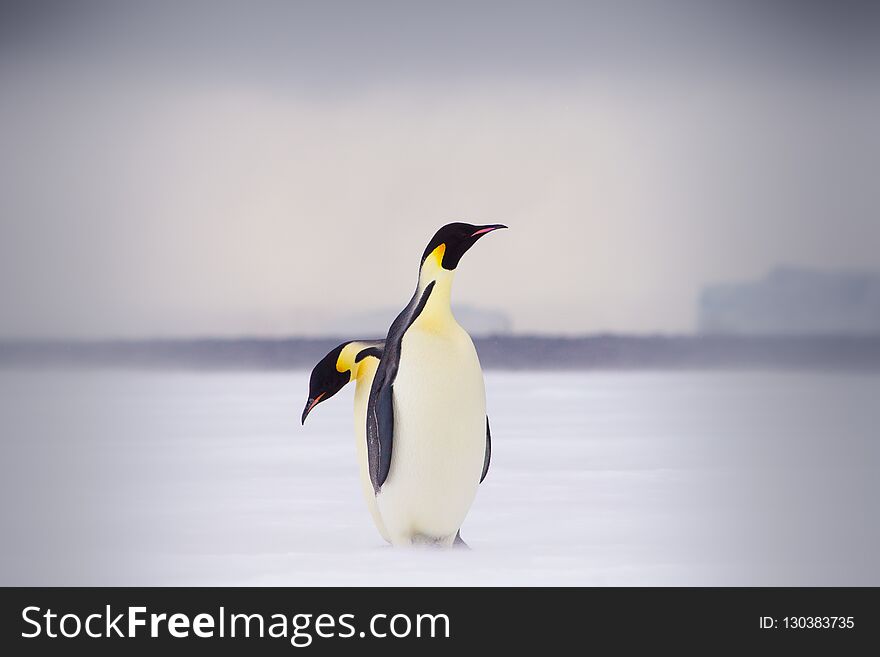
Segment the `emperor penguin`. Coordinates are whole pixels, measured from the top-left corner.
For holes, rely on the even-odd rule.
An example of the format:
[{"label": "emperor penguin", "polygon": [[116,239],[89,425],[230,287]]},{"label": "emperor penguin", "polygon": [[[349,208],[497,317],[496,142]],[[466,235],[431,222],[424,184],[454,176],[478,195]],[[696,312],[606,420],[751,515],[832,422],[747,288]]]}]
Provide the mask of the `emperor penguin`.
[{"label": "emperor penguin", "polygon": [[310,377],[309,394],[302,417],[303,424],[311,411],[316,405],[329,399],[351,381],[356,381],[354,404],[355,445],[362,492],[375,526],[384,540],[390,542],[389,536],[379,513],[368,467],[366,428],[367,404],[371,387],[382,353],[385,341],[379,340],[368,341],[359,340],[342,343],[329,352],[313,369]]},{"label": "emperor penguin", "polygon": [[440,228],[429,242],[421,258],[417,287],[410,301],[390,327],[368,399],[366,433],[370,478],[381,517],[393,545],[428,544],[445,547],[461,542],[459,530],[473,502],[479,483],[485,478],[491,458],[491,439],[487,415],[483,375],[472,339],[453,317],[450,304],[453,275],[463,255],[484,235],[507,226],[499,224],[479,225],[452,223]]}]

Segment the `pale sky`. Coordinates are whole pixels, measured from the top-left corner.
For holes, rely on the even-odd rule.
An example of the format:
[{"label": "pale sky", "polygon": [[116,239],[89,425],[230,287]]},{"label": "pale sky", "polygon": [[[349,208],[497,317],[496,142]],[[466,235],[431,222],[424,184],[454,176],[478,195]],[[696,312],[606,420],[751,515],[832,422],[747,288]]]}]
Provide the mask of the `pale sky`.
[{"label": "pale sky", "polygon": [[356,2],[140,3],[139,7],[90,2],[3,9],[0,18],[0,336],[136,337],[315,334],[338,316],[406,304],[415,285],[420,254],[436,228],[450,221],[509,224],[510,230],[486,237],[462,260],[453,293],[457,302],[506,312],[519,332],[692,332],[697,296],[706,283],[757,278],[779,263],[832,268],[880,268],[880,88],[877,13],[871,10],[797,8],[802,2],[681,3],[362,3]]}]

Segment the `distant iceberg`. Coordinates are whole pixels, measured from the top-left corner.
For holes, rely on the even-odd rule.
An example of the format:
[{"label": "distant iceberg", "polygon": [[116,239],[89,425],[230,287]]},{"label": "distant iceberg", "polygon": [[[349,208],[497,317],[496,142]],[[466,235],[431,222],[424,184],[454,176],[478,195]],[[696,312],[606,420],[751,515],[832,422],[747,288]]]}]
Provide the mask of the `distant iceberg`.
[{"label": "distant iceberg", "polygon": [[869,271],[824,271],[794,267],[778,267],[761,280],[752,282],[719,284],[706,287],[701,293],[698,311],[698,324],[700,332],[706,334],[762,335],[880,335],[880,273]]}]

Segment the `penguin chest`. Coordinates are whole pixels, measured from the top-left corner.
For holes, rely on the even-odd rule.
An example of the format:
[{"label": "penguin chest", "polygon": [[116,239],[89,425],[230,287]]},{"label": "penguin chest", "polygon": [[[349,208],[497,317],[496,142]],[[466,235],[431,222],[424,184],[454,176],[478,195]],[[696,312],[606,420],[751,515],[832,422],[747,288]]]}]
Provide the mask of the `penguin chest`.
[{"label": "penguin chest", "polygon": [[394,386],[394,437],[392,461],[388,478],[379,497],[383,518],[393,517],[399,531],[439,536],[453,535],[461,525],[476,493],[485,455],[486,415],[484,382],[478,358],[471,338],[456,324],[451,330],[440,332],[411,327],[402,339],[400,360]]}]

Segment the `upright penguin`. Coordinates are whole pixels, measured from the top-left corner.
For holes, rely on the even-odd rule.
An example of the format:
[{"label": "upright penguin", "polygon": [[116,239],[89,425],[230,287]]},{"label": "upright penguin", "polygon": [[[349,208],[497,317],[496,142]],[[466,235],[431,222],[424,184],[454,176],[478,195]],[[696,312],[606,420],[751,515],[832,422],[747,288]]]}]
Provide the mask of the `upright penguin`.
[{"label": "upright penguin", "polygon": [[451,223],[438,230],[422,254],[417,288],[411,300],[391,325],[369,395],[366,424],[369,472],[379,511],[393,545],[424,543],[452,546],[489,465],[491,444],[482,371],[472,340],[452,315],[450,304],[453,275],[463,254],[485,234],[507,226],[499,224],[479,226],[463,223]]},{"label": "upright penguin", "polygon": [[374,524],[382,537],[390,543],[390,539],[377,507],[376,500],[369,472],[366,435],[366,422],[367,404],[372,383],[382,355],[384,341],[351,341],[342,343],[329,352],[313,369],[310,378],[309,394],[302,417],[303,425],[310,411],[318,404],[330,398],[352,380],[356,381],[354,400],[354,414],[355,444],[362,492]]}]

